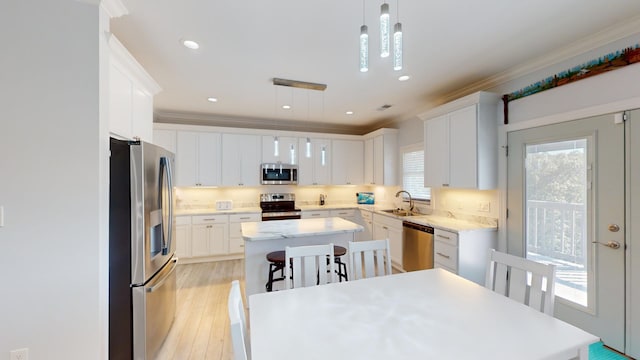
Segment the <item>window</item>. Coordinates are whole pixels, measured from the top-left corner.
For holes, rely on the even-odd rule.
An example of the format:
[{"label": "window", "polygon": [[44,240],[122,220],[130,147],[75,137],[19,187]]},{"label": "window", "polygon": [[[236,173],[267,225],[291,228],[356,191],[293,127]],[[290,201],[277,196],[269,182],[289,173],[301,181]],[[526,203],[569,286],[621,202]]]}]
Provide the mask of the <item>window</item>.
[{"label": "window", "polygon": [[402,148],[402,177],[403,189],[409,192],[414,200],[430,201],[430,188],[424,188],[424,152],[422,144],[417,144]]}]

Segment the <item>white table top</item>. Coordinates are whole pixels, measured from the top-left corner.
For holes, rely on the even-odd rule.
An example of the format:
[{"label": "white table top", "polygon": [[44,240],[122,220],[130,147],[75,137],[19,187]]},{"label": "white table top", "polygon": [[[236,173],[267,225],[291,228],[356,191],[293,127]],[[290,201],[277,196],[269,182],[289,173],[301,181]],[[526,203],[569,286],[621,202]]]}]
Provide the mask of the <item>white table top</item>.
[{"label": "white table top", "polygon": [[250,335],[253,360],[276,359],[435,359],[568,359],[578,355],[578,349],[584,351],[589,344],[600,340],[594,336],[562,321],[541,313],[442,269],[433,269],[334,284],[252,295],[250,313]]},{"label": "white table top", "polygon": [[255,222],[246,222],[241,224],[243,238],[247,241],[269,240],[285,238],[300,237],[322,235],[328,235],[342,233],[350,233],[363,231],[363,227],[350,221],[337,217],[331,217],[327,218],[320,218]]}]

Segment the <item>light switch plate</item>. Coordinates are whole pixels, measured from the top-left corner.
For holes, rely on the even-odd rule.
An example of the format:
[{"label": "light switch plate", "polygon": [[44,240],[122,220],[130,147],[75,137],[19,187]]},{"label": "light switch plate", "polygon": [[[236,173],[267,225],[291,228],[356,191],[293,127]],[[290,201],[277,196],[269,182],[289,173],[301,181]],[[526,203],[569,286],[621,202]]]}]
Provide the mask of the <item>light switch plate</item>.
[{"label": "light switch plate", "polygon": [[231,210],[233,207],[233,201],[231,200],[218,200],[220,201],[216,201],[216,209],[219,210]]}]

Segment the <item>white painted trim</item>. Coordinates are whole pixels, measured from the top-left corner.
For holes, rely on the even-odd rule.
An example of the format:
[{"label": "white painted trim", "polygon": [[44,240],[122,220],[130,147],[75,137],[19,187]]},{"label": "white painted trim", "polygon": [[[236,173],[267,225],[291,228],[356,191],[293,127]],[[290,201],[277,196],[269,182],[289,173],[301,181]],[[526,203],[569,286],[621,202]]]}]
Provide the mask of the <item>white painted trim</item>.
[{"label": "white painted trim", "polygon": [[102,0],[100,2],[102,7],[110,18],[115,18],[123,16],[129,14],[128,10],[122,2],[121,0]]},{"label": "white painted trim", "polygon": [[398,131],[397,129],[387,128],[382,128],[377,130],[363,135],[363,139],[368,139],[373,138],[380,135],[397,135]]},{"label": "white painted trim", "polygon": [[109,46],[113,60],[115,60],[130,76],[136,80],[151,97],[158,93],[161,89],[159,85],[136,60],[116,37],[114,34],[110,33],[108,36]]},{"label": "white painted trim", "polygon": [[468,106],[484,103],[489,103],[493,104],[497,103],[500,98],[498,94],[480,91],[447,103],[432,109],[424,113],[417,115],[421,120],[426,120],[464,108]]}]

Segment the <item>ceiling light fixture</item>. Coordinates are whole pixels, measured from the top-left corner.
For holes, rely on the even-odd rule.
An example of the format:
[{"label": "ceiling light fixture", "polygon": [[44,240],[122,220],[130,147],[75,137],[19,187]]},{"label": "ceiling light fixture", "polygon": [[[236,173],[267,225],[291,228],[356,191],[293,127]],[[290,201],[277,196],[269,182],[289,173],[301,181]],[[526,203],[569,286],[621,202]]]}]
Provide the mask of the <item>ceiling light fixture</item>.
[{"label": "ceiling light fixture", "polygon": [[398,0],[397,3],[397,8],[396,12],[397,16],[397,22],[394,26],[394,36],[393,34],[394,42],[394,48],[393,67],[395,71],[401,70],[403,65],[402,42],[403,42],[402,27],[401,23],[399,21],[399,9]]},{"label": "ceiling light fixture", "polygon": [[389,5],[385,2],[381,5],[380,20],[380,55],[383,59],[389,56],[390,40],[389,36],[390,30]]},{"label": "ceiling light fixture", "polygon": [[359,67],[361,72],[367,72],[368,70],[369,43],[368,42],[368,28],[365,24],[365,4],[364,0],[363,1],[363,24],[360,29],[360,37],[359,58],[360,56]]},{"label": "ceiling light fixture", "polygon": [[399,77],[398,80],[401,81],[406,81],[410,79],[410,76],[406,75],[403,75]]},{"label": "ceiling light fixture", "polygon": [[208,99],[207,97],[207,101],[214,103],[219,101],[218,100],[218,99],[213,97],[209,97]]},{"label": "ceiling light fixture", "polygon": [[346,113],[344,114],[348,115],[352,115],[355,113],[352,111],[346,111]]},{"label": "ceiling light fixture", "polygon": [[183,40],[182,43],[185,47],[193,50],[197,50],[200,47],[198,43],[192,40]]},{"label": "ceiling light fixture", "polygon": [[282,108],[286,110],[292,109],[291,108],[291,106],[289,105],[282,105]]}]

